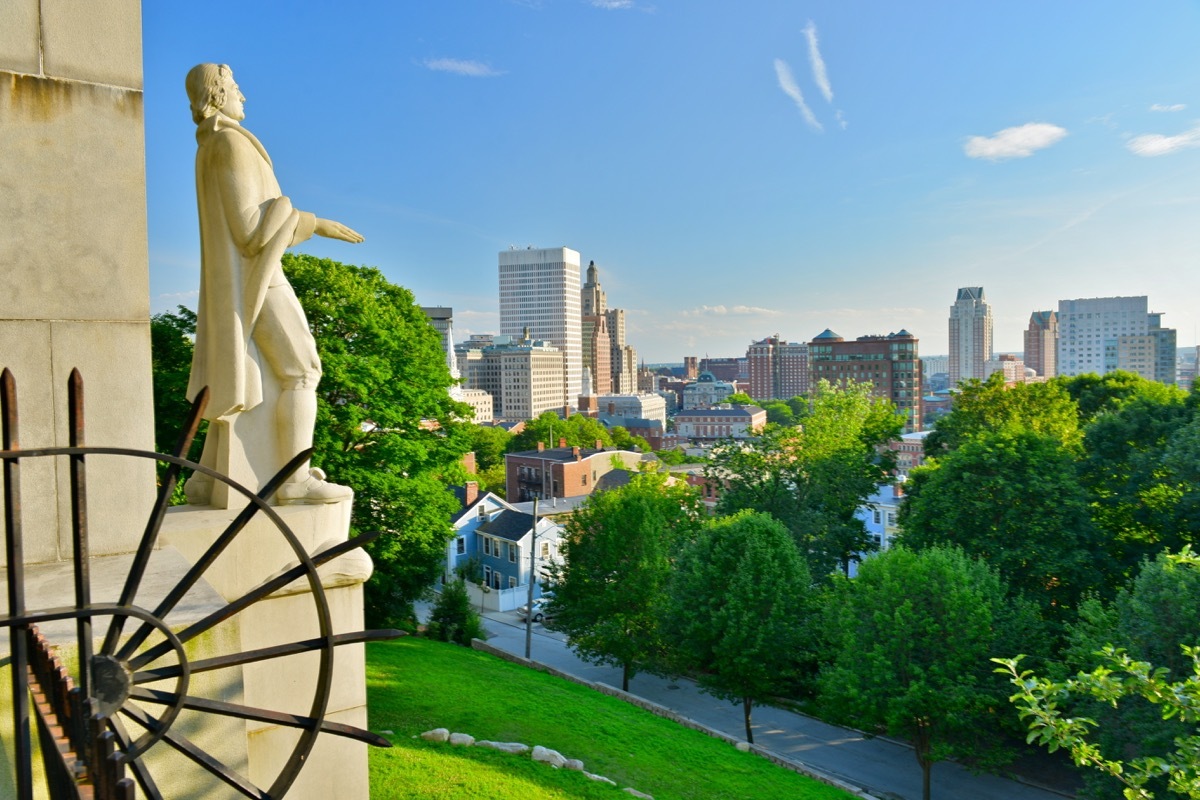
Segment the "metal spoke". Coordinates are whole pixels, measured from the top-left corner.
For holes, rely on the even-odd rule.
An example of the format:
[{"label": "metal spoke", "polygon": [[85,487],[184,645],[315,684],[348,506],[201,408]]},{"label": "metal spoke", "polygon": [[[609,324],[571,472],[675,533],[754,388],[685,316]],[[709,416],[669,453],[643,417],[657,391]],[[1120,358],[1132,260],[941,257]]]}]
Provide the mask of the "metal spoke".
[{"label": "metal spoke", "polygon": [[[308,564],[301,563],[264,582],[241,597],[186,628],[177,634],[180,641],[185,643],[290,583],[308,572]],[[380,535],[380,532],[371,532],[357,536],[312,556],[310,561],[314,566],[325,563],[345,553],[363,546]],[[136,670],[164,655],[170,649],[164,641],[128,660],[129,669]]]},{"label": "metal spoke", "polygon": [[231,769],[203,750],[181,734],[158,730],[162,727],[158,722],[136,706],[127,705],[120,710],[135,722],[151,731],[162,734],[162,740],[203,768],[245,796],[257,800],[271,800],[270,796],[235,771]]},{"label": "metal spoke", "polygon": [[[320,637],[190,662],[191,674],[243,665],[256,662],[315,650],[325,646],[327,638]],[[339,634],[332,637],[332,646],[373,641],[389,640],[406,635],[403,631],[392,629],[381,629]],[[150,683],[179,676],[182,669],[179,665],[170,665],[150,670],[140,671],[133,675],[133,684]]]},{"label": "metal spoke", "polygon": [[[163,800],[163,796],[141,757],[129,760],[128,765],[147,800]],[[131,746],[132,738],[118,716],[109,717],[108,723],[111,730],[116,735],[119,746],[122,751],[127,752]]]},{"label": "metal spoke", "polygon": [[[119,604],[128,605],[133,603],[159,534],[169,503],[182,468],[181,464],[169,462],[167,471],[164,475],[151,513],[149,517],[119,600]],[[183,429],[172,452],[175,457],[184,457],[190,448],[203,417],[209,394],[208,388],[204,387],[198,394],[193,403]],[[112,617],[100,652],[105,655],[112,655],[116,648],[125,622],[125,617]]]},{"label": "metal spoke", "polygon": [[191,696],[181,696],[175,693],[143,688],[133,690],[131,697],[138,700],[165,705],[171,705],[181,702],[183,707],[215,714],[309,730],[316,730],[353,739],[376,746],[387,746],[387,740],[377,734],[352,726],[306,716]]},{"label": "metal spoke", "polygon": [[[222,553],[259,510],[267,507],[265,503],[296,469],[311,457],[313,449],[309,448],[296,456],[268,481],[256,496],[258,501],[249,503],[209,547],[154,611],[155,616],[164,619]],[[143,643],[150,631],[144,623],[120,649],[116,656],[124,661]],[[277,524],[283,524],[280,519]]]}]

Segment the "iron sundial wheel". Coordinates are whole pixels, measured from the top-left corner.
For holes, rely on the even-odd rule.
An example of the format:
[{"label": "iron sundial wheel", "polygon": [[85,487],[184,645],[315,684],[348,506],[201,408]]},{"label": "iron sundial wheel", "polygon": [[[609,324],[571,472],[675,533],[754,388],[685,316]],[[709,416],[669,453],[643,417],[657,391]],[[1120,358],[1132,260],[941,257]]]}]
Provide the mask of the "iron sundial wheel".
[{"label": "iron sundial wheel", "polygon": [[[283,482],[312,452],[300,453],[257,493],[185,457],[201,420],[207,391],[200,393],[171,455],[124,448],[84,446],[82,378],[73,370],[68,386],[70,435],[68,447],[20,448],[15,383],[7,368],[0,376],[0,464],[4,506],[8,613],[0,618],[0,628],[9,628],[16,800],[33,800],[34,788],[33,716],[46,782],[53,800],[132,800],[139,795],[150,800],[165,800],[155,773],[156,751],[167,747],[222,782],[236,795],[265,800],[284,797],[298,776],[320,734],[339,735],[377,746],[391,746],[386,739],[355,727],[327,720],[336,646],[397,637],[398,631],[380,630],[335,634],[318,566],[365,544],[379,534],[365,534],[310,555],[268,501]],[[117,602],[97,603],[91,600],[86,507],[86,459],[96,455],[155,460],[168,465]],[[73,605],[27,608],[20,505],[20,465],[24,459],[66,458],[71,484]],[[162,599],[148,609],[135,604],[159,536],[170,499],[184,467],[206,474],[244,497],[247,503]],[[265,577],[258,585],[183,626],[171,623],[171,613],[258,514],[269,519],[294,556],[292,565]],[[245,610],[297,581],[307,584],[318,634],[313,638],[190,660],[187,644],[217,629]],[[240,667],[312,652],[318,661],[315,688],[303,713],[290,713],[191,694],[197,674],[236,674]],[[185,710],[192,719],[232,718],[296,730],[289,756],[267,786],[259,786],[215,754],[188,738],[175,724]],[[74,621],[78,668],[69,673],[38,626],[63,621]]]}]

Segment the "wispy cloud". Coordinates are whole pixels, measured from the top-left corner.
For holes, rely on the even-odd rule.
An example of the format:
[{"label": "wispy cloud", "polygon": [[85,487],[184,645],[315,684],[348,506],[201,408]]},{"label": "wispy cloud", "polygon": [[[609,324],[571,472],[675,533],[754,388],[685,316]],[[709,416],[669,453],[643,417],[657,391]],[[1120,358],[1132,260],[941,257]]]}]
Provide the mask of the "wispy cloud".
[{"label": "wispy cloud", "polygon": [[722,304],[713,306],[703,305],[697,308],[682,312],[682,316],[721,316],[732,315],[747,316],[751,315],[764,316],[777,316],[782,313],[776,310],[760,307],[741,305],[727,306]]},{"label": "wispy cloud", "polygon": [[631,9],[635,6],[633,0],[590,0],[591,5],[597,8],[608,10],[618,10]]},{"label": "wispy cloud", "polygon": [[447,58],[439,58],[437,59],[427,59],[422,63],[427,69],[455,74],[470,77],[494,77],[505,74],[501,71],[495,70],[489,65],[476,61]]},{"label": "wispy cloud", "polygon": [[1147,134],[1134,137],[1126,143],[1126,147],[1134,154],[1145,157],[1151,157],[1171,154],[1186,149],[1200,147],[1200,124],[1188,130],[1173,136],[1167,136],[1160,134]]},{"label": "wispy cloud", "polygon": [[1149,110],[1153,112],[1177,112],[1185,109],[1186,105],[1181,103],[1173,104],[1152,104]]},{"label": "wispy cloud", "polygon": [[1004,129],[989,137],[981,136],[970,136],[964,145],[964,152],[969,157],[995,161],[1014,158],[1025,158],[1037,151],[1051,146],[1067,136],[1067,129],[1048,123],[1029,123]]},{"label": "wispy cloud", "polygon": [[844,130],[848,127],[848,123],[845,119],[842,110],[837,110],[835,116],[837,121],[842,130]]},{"label": "wispy cloud", "polygon": [[814,81],[827,102],[832,102],[833,94],[827,73],[826,65],[820,51],[816,25],[810,20],[803,31],[808,43],[810,63]]},{"label": "wispy cloud", "polygon": [[781,59],[775,59],[774,65],[779,85],[782,91],[794,101],[809,126],[818,131],[823,131],[823,127],[817,119],[805,101],[802,93],[796,82],[789,65]]}]

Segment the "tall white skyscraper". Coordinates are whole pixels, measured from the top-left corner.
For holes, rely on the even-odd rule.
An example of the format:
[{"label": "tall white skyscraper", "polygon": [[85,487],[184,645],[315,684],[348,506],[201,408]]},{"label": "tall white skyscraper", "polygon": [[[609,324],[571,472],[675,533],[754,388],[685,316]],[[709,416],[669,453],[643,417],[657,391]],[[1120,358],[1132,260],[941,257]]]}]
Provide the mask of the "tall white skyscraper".
[{"label": "tall white skyscraper", "polygon": [[520,338],[527,327],[533,338],[547,341],[563,353],[565,381],[562,404],[574,404],[582,389],[583,352],[582,341],[580,254],[568,248],[512,249],[499,252],[500,334]]},{"label": "tall white skyscraper", "polygon": [[990,306],[985,302],[983,287],[965,287],[958,290],[956,301],[950,309],[949,328],[949,384],[953,389],[960,381],[974,378],[982,380],[986,378],[985,364],[993,358],[993,321]]},{"label": "tall white skyscraper", "polygon": [[1060,300],[1058,306],[1058,375],[1075,376],[1088,373],[1102,374],[1115,370],[1126,370],[1163,383],[1173,383],[1176,342],[1176,330],[1161,327],[1161,313],[1148,312],[1148,296]]}]

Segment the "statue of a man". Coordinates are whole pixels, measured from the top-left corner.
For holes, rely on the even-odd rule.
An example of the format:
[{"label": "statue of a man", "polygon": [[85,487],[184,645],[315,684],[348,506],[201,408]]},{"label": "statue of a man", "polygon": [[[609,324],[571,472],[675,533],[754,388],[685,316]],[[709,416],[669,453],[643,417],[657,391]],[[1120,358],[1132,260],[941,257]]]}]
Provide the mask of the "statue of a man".
[{"label": "statue of a man", "polygon": [[[218,469],[218,453],[230,450],[231,421],[264,402],[264,381],[273,381],[274,413],[264,417],[275,429],[261,441],[272,442],[275,452],[254,455],[279,469],[297,453],[311,446],[317,410],[316,388],[322,372],[316,346],[304,313],[280,266],[284,250],[315,235],[357,243],[364,237],[344,225],[294,208],[279,186],[266,150],[256,137],[241,126],[245,100],[228,65],[200,63],[187,74],[186,87],[197,132],[196,181],[201,239],[201,281],[194,355],[188,390],[190,400],[206,385],[211,391],[205,417],[211,421],[200,463]],[[330,503],[351,496],[349,488],[325,481],[324,473],[305,464],[276,492],[278,503]],[[190,504],[208,504],[212,493],[212,480],[197,473],[184,487]]]}]

